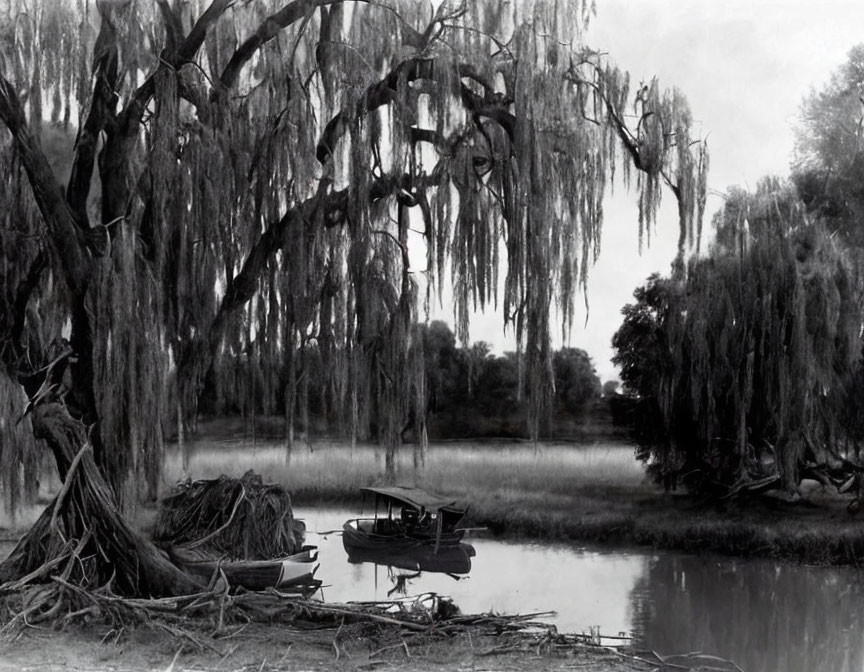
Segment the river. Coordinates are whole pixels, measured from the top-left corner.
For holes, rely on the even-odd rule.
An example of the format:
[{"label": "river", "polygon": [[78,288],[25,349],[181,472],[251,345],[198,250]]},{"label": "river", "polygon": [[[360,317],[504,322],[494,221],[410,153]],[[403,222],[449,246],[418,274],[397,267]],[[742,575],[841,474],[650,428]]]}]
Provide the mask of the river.
[{"label": "river", "polygon": [[[564,632],[588,632],[596,628],[602,635],[631,635],[635,645],[666,655],[698,651],[734,661],[746,672],[840,672],[864,669],[864,637],[860,626],[864,617],[864,575],[851,568],[821,568],[770,561],[636,549],[621,549],[553,543],[512,542],[468,536],[476,552],[469,575],[456,580],[447,575],[426,573],[403,582],[409,596],[431,591],[451,597],[464,612],[520,613],[554,611],[556,616],[546,618]],[[326,601],[387,600],[399,576],[412,573],[371,564],[349,564],[337,529],[356,512],[341,509],[298,509],[295,514],[307,523],[307,542],[319,546],[318,578],[323,580],[322,596]],[[9,542],[0,544],[0,558],[12,550]]]},{"label": "river", "polygon": [[[819,568],[770,561],[631,549],[623,550],[555,543],[528,543],[466,537],[476,550],[471,573],[458,581],[446,575],[425,573],[406,582],[409,595],[429,591],[451,596],[462,611],[516,613],[556,611],[549,620],[564,632],[589,632],[593,627],[606,635],[630,634],[636,645],[667,655],[698,651],[734,661],[746,672],[799,672],[864,670],[864,636],[860,633],[864,607],[864,575],[850,568]],[[324,581],[323,597],[331,601],[386,599],[398,576],[411,573],[370,564],[348,564],[339,533],[321,535],[316,532],[337,530],[346,519],[358,514],[346,510],[326,509],[321,510],[299,509],[295,514],[307,522],[307,541],[320,547],[318,578]]]}]

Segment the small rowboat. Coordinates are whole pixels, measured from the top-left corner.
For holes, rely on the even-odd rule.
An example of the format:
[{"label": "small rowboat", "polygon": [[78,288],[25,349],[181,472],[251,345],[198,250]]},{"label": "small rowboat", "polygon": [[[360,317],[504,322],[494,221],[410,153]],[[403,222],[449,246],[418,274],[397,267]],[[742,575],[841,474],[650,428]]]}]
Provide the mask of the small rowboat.
[{"label": "small rowboat", "polygon": [[241,586],[249,590],[264,590],[268,588],[296,588],[317,587],[318,582],[314,577],[319,566],[317,562],[317,548],[313,546],[306,546],[297,554],[271,560],[224,560],[206,556],[200,552],[176,546],[168,550],[169,556],[175,564],[204,583],[208,583],[221,572],[225,577],[232,588]]}]

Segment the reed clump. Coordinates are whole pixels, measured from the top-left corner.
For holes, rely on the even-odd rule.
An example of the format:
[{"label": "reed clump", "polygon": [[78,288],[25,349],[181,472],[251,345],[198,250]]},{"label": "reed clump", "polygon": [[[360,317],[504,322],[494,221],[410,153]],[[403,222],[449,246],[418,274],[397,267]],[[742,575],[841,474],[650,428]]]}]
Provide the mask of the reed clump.
[{"label": "reed clump", "polygon": [[305,524],[294,518],[290,495],[281,484],[264,484],[261,476],[250,470],[239,478],[222,475],[217,478],[193,481],[189,479],[175,486],[174,491],[162,501],[152,537],[157,544],[205,549],[222,558],[234,560],[263,560],[295,554],[301,550],[305,535]]}]

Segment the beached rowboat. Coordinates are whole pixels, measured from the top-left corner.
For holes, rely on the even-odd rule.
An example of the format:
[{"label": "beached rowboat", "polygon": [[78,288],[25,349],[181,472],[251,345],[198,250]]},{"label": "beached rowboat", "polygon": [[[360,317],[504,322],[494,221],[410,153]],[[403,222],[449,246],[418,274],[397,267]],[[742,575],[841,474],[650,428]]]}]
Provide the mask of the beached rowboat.
[{"label": "beached rowboat", "polygon": [[317,548],[313,546],[306,546],[297,554],[271,560],[221,560],[197,551],[175,546],[168,550],[169,555],[174,563],[206,584],[210,582],[221,570],[231,587],[243,587],[249,590],[264,590],[271,587],[280,589],[300,587],[313,587],[316,582],[314,577],[319,565],[317,563]]}]

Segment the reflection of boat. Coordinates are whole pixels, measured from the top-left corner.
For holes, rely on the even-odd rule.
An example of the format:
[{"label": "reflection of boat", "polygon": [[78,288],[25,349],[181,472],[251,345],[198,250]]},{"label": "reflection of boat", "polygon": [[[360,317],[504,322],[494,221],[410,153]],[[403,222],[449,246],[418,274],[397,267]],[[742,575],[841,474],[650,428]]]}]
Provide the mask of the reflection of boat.
[{"label": "reflection of boat", "polygon": [[[465,509],[457,507],[454,500],[431,494],[420,489],[397,486],[361,488],[362,493],[375,495],[375,513],[373,517],[350,519],[343,526],[343,543],[351,561],[368,561],[416,570],[422,565],[432,566],[436,561],[441,566],[451,564],[457,567],[470,567],[470,558],[473,554],[473,548],[460,542],[466,530],[456,527],[465,514]],[[431,569],[427,571],[452,571],[448,569]],[[468,570],[451,570],[460,573]],[[386,560],[398,559],[399,563]]]},{"label": "reflection of boat", "polygon": [[316,587],[319,582],[314,579],[314,575],[318,568],[317,559],[317,548],[313,546],[306,546],[297,554],[271,560],[221,560],[208,555],[204,552],[193,550],[179,546],[174,546],[167,551],[173,562],[193,576],[206,583],[218,575],[219,570],[223,573],[231,587],[241,586],[249,590],[263,590],[271,587],[285,589]]},{"label": "reflection of boat", "polygon": [[[475,554],[474,548],[467,543],[461,542],[456,545],[442,546],[435,552],[433,547],[422,545],[413,548],[395,552],[385,549],[363,549],[351,548],[345,543],[349,563],[360,563],[367,562],[407,570],[455,574],[467,574],[471,569],[471,559]],[[343,534],[343,543],[345,538]]]}]

